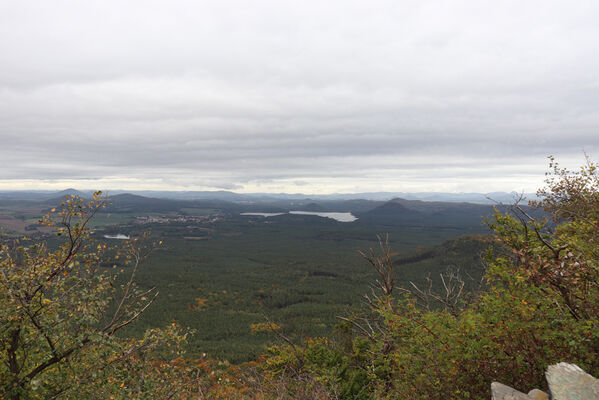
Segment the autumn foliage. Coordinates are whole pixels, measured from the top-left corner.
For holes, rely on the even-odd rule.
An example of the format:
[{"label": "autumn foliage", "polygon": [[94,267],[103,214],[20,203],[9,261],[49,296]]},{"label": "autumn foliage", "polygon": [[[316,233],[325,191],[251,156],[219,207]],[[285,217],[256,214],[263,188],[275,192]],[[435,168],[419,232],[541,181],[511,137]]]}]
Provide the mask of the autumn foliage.
[{"label": "autumn foliage", "polygon": [[[518,202],[506,210],[498,211],[487,223],[495,233],[484,256],[484,281],[469,285],[457,271],[449,271],[438,278],[441,284],[422,287],[412,284],[398,287],[395,279],[400,263],[395,263],[388,241],[381,237],[380,250],[362,253],[379,278],[364,298],[366,307],[356,315],[340,315],[337,329],[327,338],[306,338],[298,344],[285,335],[285,327],[268,320],[257,322],[248,327],[255,335],[271,335],[273,342],[256,361],[241,365],[203,358],[189,359],[184,352],[189,332],[173,323],[162,328],[149,330],[140,338],[126,338],[117,334],[149,308],[157,295],[155,288],[139,288],[135,282],[136,273],[156,245],[143,237],[130,241],[116,253],[128,266],[122,272],[106,267],[107,248],[93,240],[88,223],[105,204],[100,192],[89,202],[69,197],[59,209],[51,211],[41,222],[55,229],[62,241],[54,246],[23,240],[0,245],[0,398],[128,399],[139,398],[170,399],[488,399],[490,382],[497,380],[523,391],[545,386],[543,372],[549,364],[564,361],[575,363],[592,374],[599,376],[599,179],[596,165],[589,160],[577,171],[564,170],[552,159],[546,187],[539,191],[539,200],[528,205]],[[206,306],[210,299],[199,297],[189,307],[197,310]]]},{"label": "autumn foliage", "polygon": [[88,203],[76,197],[67,197],[59,209],[53,209],[40,222],[53,228],[61,241],[52,247],[44,243],[32,243],[25,239],[0,245],[0,371],[0,394],[8,399],[51,398],[126,398],[143,397],[145,393],[159,393],[167,388],[182,393],[187,390],[188,378],[164,385],[164,380],[176,377],[180,369],[170,361],[156,363],[157,359],[166,360],[181,356],[187,333],[174,324],[162,329],[149,330],[141,339],[120,339],[116,334],[119,330],[135,321],[152,303],[156,295],[154,288],[142,289],[135,285],[135,273],[152,248],[142,238],[128,242],[118,253],[128,266],[129,276],[117,281],[118,272],[100,267],[106,247],[93,241],[88,224],[105,203],[98,191]]},{"label": "autumn foliage", "polygon": [[333,398],[362,399],[488,399],[491,381],[500,381],[523,391],[546,386],[543,374],[548,365],[562,361],[573,362],[595,375],[599,374],[599,233],[599,177],[596,165],[589,160],[580,170],[572,172],[561,168],[551,159],[551,170],[547,177],[547,186],[538,192],[539,200],[528,205],[517,203],[502,212],[498,211],[487,223],[495,233],[494,243],[486,255],[484,282],[466,289],[462,278],[452,272],[439,277],[442,283],[440,292],[414,285],[396,287],[392,281],[394,264],[387,243],[382,240],[379,254],[373,251],[364,254],[380,278],[366,298],[368,306],[361,315],[343,316],[335,340],[309,341],[302,345],[301,360],[293,355],[298,352],[285,343],[271,348],[267,363],[269,373],[308,375],[324,386]]}]

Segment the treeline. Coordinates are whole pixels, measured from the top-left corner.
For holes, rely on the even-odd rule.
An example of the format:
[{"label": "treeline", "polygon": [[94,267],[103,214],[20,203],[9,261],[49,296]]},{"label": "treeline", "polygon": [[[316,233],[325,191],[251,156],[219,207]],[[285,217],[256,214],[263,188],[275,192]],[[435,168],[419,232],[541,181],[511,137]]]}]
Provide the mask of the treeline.
[{"label": "treeline", "polygon": [[[336,330],[328,337],[296,340],[274,321],[251,324],[254,335],[270,335],[275,343],[253,362],[235,366],[203,357],[185,358],[184,349],[189,333],[174,324],[148,331],[136,340],[115,334],[134,322],[154,302],[155,289],[135,285],[137,267],[154,248],[137,240],[130,243],[117,255],[124,265],[121,278],[99,266],[105,250],[101,243],[90,241],[88,223],[104,203],[100,196],[88,204],[74,198],[67,201],[56,213],[47,215],[43,223],[56,226],[65,241],[57,250],[26,242],[2,245],[0,255],[0,392],[3,399],[51,398],[86,399],[176,398],[185,399],[476,399],[489,397],[490,382],[497,380],[523,391],[535,387],[544,388],[543,372],[549,364],[564,361],[575,363],[593,375],[599,374],[599,182],[596,165],[590,161],[577,172],[565,171],[552,161],[546,187],[539,192],[539,202],[530,205],[544,210],[548,218],[543,219],[516,203],[509,212],[497,212],[487,222],[495,234],[484,257],[485,266],[484,278],[474,285],[465,272],[458,269],[400,286],[396,280],[403,263],[396,263],[390,245],[383,237],[379,250],[363,254],[378,278],[364,298],[366,307],[353,315],[340,316]],[[275,292],[255,294],[274,308],[301,299]]]}]

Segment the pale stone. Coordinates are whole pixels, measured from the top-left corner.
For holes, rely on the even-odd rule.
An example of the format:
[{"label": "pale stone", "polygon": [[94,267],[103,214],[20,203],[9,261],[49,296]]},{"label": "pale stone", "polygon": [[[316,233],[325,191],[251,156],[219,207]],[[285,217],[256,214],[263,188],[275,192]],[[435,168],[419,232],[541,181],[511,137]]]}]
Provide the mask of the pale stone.
[{"label": "pale stone", "polygon": [[549,385],[552,400],[584,400],[599,399],[599,381],[574,364],[560,363],[548,367],[546,374],[547,381]]},{"label": "pale stone", "polygon": [[546,393],[542,391],[537,389],[532,389],[528,394],[529,398],[532,400],[549,400],[549,395]]},{"label": "pale stone", "polygon": [[530,400],[527,394],[518,391],[506,385],[496,382],[491,383],[492,396],[492,400]]}]

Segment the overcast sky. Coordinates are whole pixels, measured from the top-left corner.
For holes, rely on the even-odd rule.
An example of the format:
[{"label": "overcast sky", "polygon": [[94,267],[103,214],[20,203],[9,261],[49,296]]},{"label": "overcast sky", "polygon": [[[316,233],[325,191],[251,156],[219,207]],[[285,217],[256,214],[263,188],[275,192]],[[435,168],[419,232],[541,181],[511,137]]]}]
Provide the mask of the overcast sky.
[{"label": "overcast sky", "polygon": [[316,193],[380,191],[534,191],[542,182],[549,154],[570,167],[583,164],[585,151],[596,160],[599,154],[599,1],[403,1],[320,1],[247,0],[183,1],[48,1],[0,0],[0,189],[104,189],[233,190],[241,192],[293,192]]}]

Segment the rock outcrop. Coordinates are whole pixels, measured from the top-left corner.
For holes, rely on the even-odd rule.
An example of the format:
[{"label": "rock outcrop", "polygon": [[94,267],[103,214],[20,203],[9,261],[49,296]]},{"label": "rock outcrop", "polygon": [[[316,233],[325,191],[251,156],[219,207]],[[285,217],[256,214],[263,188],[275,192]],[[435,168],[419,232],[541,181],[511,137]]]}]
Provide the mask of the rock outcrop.
[{"label": "rock outcrop", "polygon": [[497,382],[493,382],[491,386],[492,396],[492,400],[530,400],[531,398],[526,394],[516,390],[506,385]]},{"label": "rock outcrop", "polygon": [[599,381],[574,364],[562,363],[547,367],[546,378],[549,385],[552,400],[576,400],[599,399]]},{"label": "rock outcrop", "polygon": [[563,363],[559,363],[548,367],[545,375],[549,386],[549,394],[537,389],[532,390],[527,394],[523,393],[503,384],[494,381],[491,386],[492,396],[492,400],[588,400],[599,399],[599,380],[588,374],[579,367],[573,364]]}]

